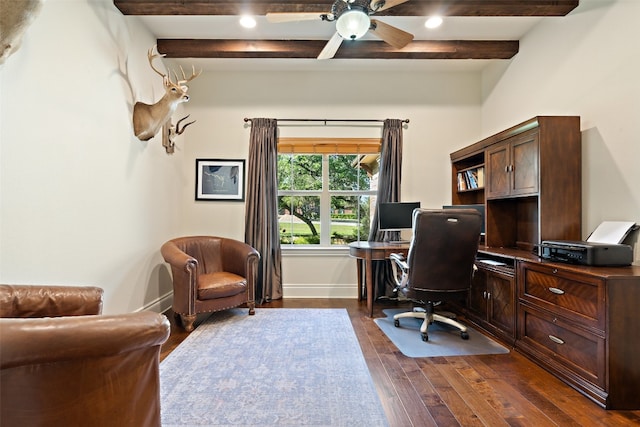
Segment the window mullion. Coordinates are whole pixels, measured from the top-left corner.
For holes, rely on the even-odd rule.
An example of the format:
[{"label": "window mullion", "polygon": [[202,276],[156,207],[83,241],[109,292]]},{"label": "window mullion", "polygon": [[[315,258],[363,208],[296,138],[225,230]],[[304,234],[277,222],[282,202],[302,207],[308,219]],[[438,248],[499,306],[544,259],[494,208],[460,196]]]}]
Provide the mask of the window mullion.
[{"label": "window mullion", "polygon": [[331,242],[330,240],[331,226],[331,200],[329,192],[329,158],[327,154],[323,154],[322,159],[322,192],[320,198],[320,208],[321,206],[320,215],[320,241],[321,245],[329,246]]}]

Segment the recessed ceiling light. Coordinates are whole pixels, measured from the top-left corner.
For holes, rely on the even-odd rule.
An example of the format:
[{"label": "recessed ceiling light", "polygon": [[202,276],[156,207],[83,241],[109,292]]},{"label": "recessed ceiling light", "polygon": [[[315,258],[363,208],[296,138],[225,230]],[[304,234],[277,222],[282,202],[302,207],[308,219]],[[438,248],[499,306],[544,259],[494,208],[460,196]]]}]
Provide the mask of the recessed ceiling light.
[{"label": "recessed ceiling light", "polygon": [[240,24],[245,28],[253,28],[256,26],[256,22],[254,18],[250,16],[242,16],[240,20]]},{"label": "recessed ceiling light", "polygon": [[424,26],[431,29],[439,27],[442,23],[443,21],[442,17],[438,16],[432,16],[427,19]]}]

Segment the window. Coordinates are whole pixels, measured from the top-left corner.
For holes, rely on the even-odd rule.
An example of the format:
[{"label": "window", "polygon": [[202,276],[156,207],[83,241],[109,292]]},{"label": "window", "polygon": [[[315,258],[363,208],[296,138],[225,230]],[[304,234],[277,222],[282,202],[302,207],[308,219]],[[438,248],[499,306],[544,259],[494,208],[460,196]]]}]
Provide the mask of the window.
[{"label": "window", "polygon": [[[342,145],[338,148],[335,140],[320,142],[316,140],[310,144],[308,140],[293,147],[279,140],[278,171],[278,209],[281,245],[310,245],[324,247],[344,245],[354,241],[367,240],[369,233],[372,207],[375,202],[379,154],[372,148],[363,144],[354,144],[352,139],[341,139]],[[375,152],[368,154],[360,154],[361,149]]]}]

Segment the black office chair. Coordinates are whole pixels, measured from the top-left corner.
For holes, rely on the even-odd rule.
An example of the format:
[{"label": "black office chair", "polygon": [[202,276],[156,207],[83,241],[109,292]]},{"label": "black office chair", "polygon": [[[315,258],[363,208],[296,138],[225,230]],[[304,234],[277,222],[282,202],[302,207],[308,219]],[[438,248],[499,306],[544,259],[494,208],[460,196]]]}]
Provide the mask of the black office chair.
[{"label": "black office chair", "polygon": [[408,317],[424,319],[420,329],[423,342],[428,340],[427,326],[437,320],[460,329],[462,339],[468,339],[467,327],[452,318],[435,313],[433,307],[443,301],[464,299],[468,295],[475,266],[475,260],[478,248],[482,218],[475,209],[457,209],[435,210],[416,209],[413,213],[413,236],[407,258],[400,254],[392,254],[391,258],[399,292],[404,292],[409,299],[421,302],[425,307],[417,307],[412,311],[394,315],[394,325],[400,327],[400,319]]}]

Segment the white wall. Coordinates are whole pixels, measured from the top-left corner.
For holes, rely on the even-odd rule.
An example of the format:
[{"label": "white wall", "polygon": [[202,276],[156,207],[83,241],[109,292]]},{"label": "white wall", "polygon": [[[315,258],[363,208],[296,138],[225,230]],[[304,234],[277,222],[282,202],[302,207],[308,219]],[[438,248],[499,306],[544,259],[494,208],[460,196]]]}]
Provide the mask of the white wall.
[{"label": "white wall", "polygon": [[[209,72],[190,83],[191,102],[183,109],[198,121],[177,141],[177,153],[168,157],[157,138],[141,143],[131,133],[131,110],[134,100],[154,102],[163,94],[159,77],[148,68],[145,51],[156,41],[135,18],[122,16],[109,0],[48,0],[23,40],[23,46],[0,67],[0,283],[27,283],[94,284],[106,288],[105,312],[126,312],[155,304],[154,310],[167,303],[171,278],[158,250],[165,240],[179,235],[207,233],[243,239],[244,203],[194,201],[195,158],[247,158],[249,135],[243,117],[308,118],[410,118],[404,137],[405,153],[402,191],[404,200],[420,199],[424,206],[436,207],[450,202],[450,152],[538,114],[577,114],[582,117],[584,170],[583,185],[584,236],[602,220],[627,219],[640,222],[640,146],[633,128],[640,114],[640,59],[633,44],[640,38],[640,1],[582,0],[579,8],[567,17],[545,21],[522,40],[520,53],[511,61],[478,74],[392,73],[361,72],[349,79],[341,72]],[[344,254],[309,257],[284,257],[285,296],[355,296],[355,262]],[[281,128],[282,135],[378,136],[379,128]]]},{"label": "white wall", "polygon": [[[483,77],[482,130],[485,137],[536,115],[577,115],[581,117],[583,170],[583,218],[582,237],[586,238],[603,220],[629,220],[640,224],[640,142],[637,129],[640,110],[640,54],[636,41],[640,40],[640,2],[636,0],[581,0],[579,7],[565,18],[545,21],[536,27],[521,41],[520,52],[508,66],[495,67],[486,71]],[[640,233],[636,233],[628,242],[635,246],[635,261],[640,261]]]},{"label": "white wall", "polygon": [[127,312],[155,304],[155,310],[171,290],[169,275],[158,250],[165,240],[177,234],[182,208],[179,198],[182,175],[182,155],[167,156],[158,139],[142,143],[132,134],[131,113],[134,100],[155,101],[164,93],[160,79],[148,66],[146,52],[156,41],[135,19],[125,19],[109,0],[92,1],[82,0],[67,1],[52,0],[45,2],[40,14],[26,33],[22,47],[0,67],[1,94],[0,173],[0,283],[95,285],[105,288],[105,313]]},{"label": "white wall", "polygon": [[[250,129],[243,121],[244,117],[359,119],[409,118],[410,122],[404,131],[404,149],[402,195],[403,200],[420,200],[425,207],[437,207],[450,203],[450,152],[474,141],[479,134],[480,102],[480,76],[476,73],[447,74],[407,72],[395,74],[370,72],[348,78],[341,72],[207,72],[190,83],[191,100],[186,107],[196,123],[185,133],[183,183],[181,203],[186,210],[182,233],[223,235],[240,239],[244,239],[244,203],[226,202],[194,201],[195,158],[218,158],[241,159],[247,157]],[[285,254],[283,261],[284,297],[353,297],[357,296],[355,262],[343,251],[339,253],[301,256]],[[287,126],[284,122],[279,128],[281,136],[381,137],[381,126]]]}]

